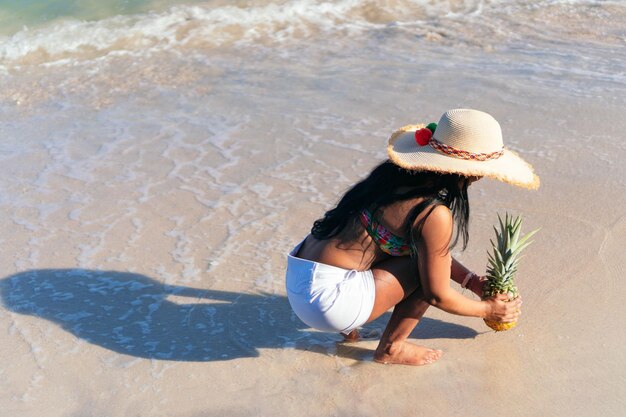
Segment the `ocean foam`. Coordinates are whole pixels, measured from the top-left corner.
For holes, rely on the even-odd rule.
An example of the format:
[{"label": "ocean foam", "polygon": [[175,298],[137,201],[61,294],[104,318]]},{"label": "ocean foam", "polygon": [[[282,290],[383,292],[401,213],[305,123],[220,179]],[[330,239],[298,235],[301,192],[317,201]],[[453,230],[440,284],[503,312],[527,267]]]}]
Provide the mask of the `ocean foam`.
[{"label": "ocean foam", "polygon": [[[415,47],[415,41],[445,45],[455,48],[466,46],[494,53],[506,47],[528,57],[529,66],[538,61],[542,70],[550,66],[549,58],[557,58],[559,71],[575,76],[601,76],[608,83],[623,82],[624,74],[618,64],[623,54],[624,34],[620,24],[626,14],[626,4],[612,1],[568,0],[525,1],[479,0],[455,1],[400,0],[381,3],[359,0],[324,1],[316,0],[295,0],[278,2],[255,2],[247,7],[202,5],[173,7],[165,12],[113,17],[93,22],[68,20],[35,30],[25,29],[10,37],[0,38],[0,80],[6,81],[2,95],[8,103],[24,106],[52,98],[57,90],[86,91],[89,85],[107,84],[92,100],[95,107],[106,106],[111,100],[109,92],[131,90],[137,87],[136,79],[150,79],[162,84],[195,83],[197,90],[213,88],[202,83],[203,74],[195,69],[181,69],[171,65],[172,60],[183,59],[205,64],[204,68],[216,68],[212,59],[214,52],[230,51],[241,55],[241,47],[250,48],[247,53],[264,50],[289,57],[294,45],[332,45],[349,48],[359,38],[372,40],[381,45],[392,38],[395,48],[410,49]],[[22,70],[21,76],[41,80],[39,72],[61,67],[50,76],[63,78],[52,82],[53,88],[20,88],[11,80]],[[90,165],[78,164],[70,174],[79,180],[90,176]],[[156,62],[136,72],[125,64],[129,58],[138,63],[143,58]],[[69,67],[75,67],[77,78],[65,80],[61,74]],[[570,64],[561,66],[562,57],[551,56],[562,52],[571,56]],[[108,65],[117,70],[112,72],[102,71]],[[527,61],[515,61],[516,68]]]},{"label": "ocean foam", "polygon": [[200,6],[175,6],[166,12],[140,14],[132,16],[117,16],[97,21],[65,20],[40,29],[30,30],[26,28],[11,36],[0,40],[0,61],[4,66],[49,63],[71,63],[73,59],[92,59],[113,53],[126,53],[161,50],[181,46],[196,46],[213,47],[236,42],[280,42],[296,38],[304,38],[322,32],[353,34],[398,23],[409,23],[451,15],[475,14],[484,8],[483,1],[471,0],[456,2],[439,2],[402,0],[380,4],[372,1],[344,0],[334,2],[314,0],[297,0],[246,7],[224,6],[220,7]]}]

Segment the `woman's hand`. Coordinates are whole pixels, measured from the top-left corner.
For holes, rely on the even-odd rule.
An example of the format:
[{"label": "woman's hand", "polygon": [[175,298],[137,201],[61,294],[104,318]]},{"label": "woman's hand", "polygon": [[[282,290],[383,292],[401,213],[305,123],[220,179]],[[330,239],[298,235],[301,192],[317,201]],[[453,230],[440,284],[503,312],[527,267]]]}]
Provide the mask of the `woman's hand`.
[{"label": "woman's hand", "polygon": [[521,311],[522,300],[520,295],[515,300],[507,301],[509,297],[505,294],[499,294],[484,301],[486,304],[486,315],[484,318],[487,320],[505,323],[517,321]]}]

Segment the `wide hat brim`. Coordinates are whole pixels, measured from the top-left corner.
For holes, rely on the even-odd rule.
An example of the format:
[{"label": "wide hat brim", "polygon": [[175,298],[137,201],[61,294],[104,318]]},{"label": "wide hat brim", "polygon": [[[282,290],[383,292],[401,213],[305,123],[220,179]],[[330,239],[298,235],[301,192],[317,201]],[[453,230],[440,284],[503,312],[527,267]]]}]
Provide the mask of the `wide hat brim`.
[{"label": "wide hat brim", "polygon": [[529,189],[537,189],[540,184],[539,178],[534,172],[532,166],[512,151],[505,149],[503,154],[499,158],[482,161],[461,159],[438,151],[428,144],[423,146],[418,145],[415,139],[415,131],[426,126],[424,125],[407,125],[394,132],[389,139],[387,151],[390,159],[393,163],[408,170],[423,171],[429,171],[441,173],[455,173],[467,176],[476,176],[493,178],[513,185]]}]

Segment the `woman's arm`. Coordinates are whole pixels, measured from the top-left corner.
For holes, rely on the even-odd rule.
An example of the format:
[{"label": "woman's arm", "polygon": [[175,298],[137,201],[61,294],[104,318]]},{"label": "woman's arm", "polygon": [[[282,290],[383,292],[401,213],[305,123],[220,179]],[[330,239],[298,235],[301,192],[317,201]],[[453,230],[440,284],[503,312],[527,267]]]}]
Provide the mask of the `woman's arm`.
[{"label": "woman's arm", "polygon": [[450,285],[450,276],[456,277],[459,271],[454,274],[452,270],[452,258],[448,246],[452,235],[453,225],[452,214],[448,208],[442,205],[435,207],[426,220],[422,228],[421,243],[418,254],[418,265],[421,281],[427,301],[432,305],[445,311],[454,314],[466,316],[483,317],[488,315],[488,306],[486,302],[472,300],[455,291]]},{"label": "woman's arm", "polygon": [[[452,257],[451,270],[451,278],[456,282],[461,285],[464,281],[467,276],[473,272],[464,266],[458,261]],[[484,281],[486,281],[486,277],[477,275],[475,275],[467,282],[466,287],[467,288],[479,297],[482,298],[482,289]]]},{"label": "woman's arm", "polygon": [[453,273],[453,262],[448,246],[452,235],[453,225],[452,213],[446,206],[437,206],[424,222],[418,254],[418,266],[422,285],[426,299],[431,305],[453,314],[486,318],[502,322],[515,321],[520,312],[521,300],[505,302],[506,297],[496,297],[481,301],[472,300],[460,294],[450,286],[451,276],[456,278],[460,273],[467,270],[457,262]]}]

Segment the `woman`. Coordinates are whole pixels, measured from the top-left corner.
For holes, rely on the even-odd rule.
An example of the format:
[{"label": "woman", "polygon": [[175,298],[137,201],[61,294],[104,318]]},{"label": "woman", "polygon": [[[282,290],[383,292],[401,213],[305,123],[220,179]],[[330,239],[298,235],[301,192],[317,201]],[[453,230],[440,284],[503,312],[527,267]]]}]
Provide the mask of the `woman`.
[{"label": "woman", "polygon": [[335,207],[314,223],[311,233],[289,254],[286,281],[288,298],[295,313],[307,325],[325,331],[338,331],[351,341],[358,338],[357,328],[395,307],[374,355],[376,362],[421,365],[431,363],[439,359],[443,352],[407,342],[408,336],[431,305],[453,314],[478,317],[501,322],[515,322],[520,314],[521,298],[510,301],[503,295],[482,301],[471,300],[450,287],[451,279],[481,296],[483,279],[451,257],[450,250],[461,238],[463,250],[467,246],[469,213],[467,187],[481,177],[489,177],[526,188],[538,188],[539,180],[530,166],[514,153],[504,149],[499,123],[488,114],[475,110],[457,109],[446,112],[437,124],[406,126],[393,133],[388,143],[389,160],[376,167],[367,178],[352,187]]}]

